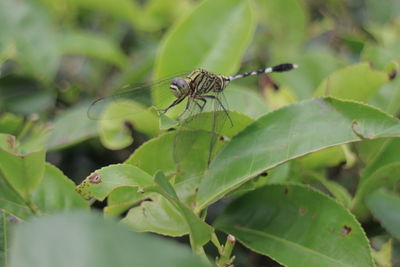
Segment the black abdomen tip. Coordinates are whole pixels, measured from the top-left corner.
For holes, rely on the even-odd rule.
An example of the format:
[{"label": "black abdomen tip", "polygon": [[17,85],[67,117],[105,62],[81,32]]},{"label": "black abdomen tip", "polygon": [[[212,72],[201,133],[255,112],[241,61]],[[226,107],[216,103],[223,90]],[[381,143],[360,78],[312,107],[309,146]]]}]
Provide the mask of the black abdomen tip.
[{"label": "black abdomen tip", "polygon": [[277,65],[273,67],[272,66],[272,71],[275,72],[283,72],[291,70],[297,68],[297,66],[298,65],[289,63],[285,63],[283,64]]}]

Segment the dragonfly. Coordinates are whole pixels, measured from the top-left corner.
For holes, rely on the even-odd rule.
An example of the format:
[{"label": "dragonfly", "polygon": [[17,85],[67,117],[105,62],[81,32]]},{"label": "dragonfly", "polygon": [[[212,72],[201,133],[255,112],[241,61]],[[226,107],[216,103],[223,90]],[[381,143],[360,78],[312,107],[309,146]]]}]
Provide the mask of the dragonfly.
[{"label": "dragonfly", "polygon": [[[148,88],[165,87],[169,83],[169,91],[175,98],[169,105],[164,108],[158,110],[160,116],[187,99],[185,107],[178,117],[178,121],[184,119],[193,118],[203,112],[208,102],[212,101],[214,104],[213,110],[215,115],[212,119],[210,144],[208,155],[208,165],[210,162],[213,149],[215,144],[217,128],[222,126],[227,117],[233,127],[232,119],[230,118],[228,110],[222,96],[224,91],[232,81],[250,76],[258,75],[276,72],[286,72],[297,68],[297,64],[288,63],[284,63],[274,66],[260,69],[253,71],[241,73],[230,76],[220,74],[216,74],[200,68],[194,70],[186,75],[163,80],[152,85],[147,85],[129,89],[115,94],[109,97],[101,98],[93,102],[89,108],[88,113],[89,118],[96,114],[96,109],[103,104],[120,99],[138,99],[144,90],[148,90]],[[179,143],[179,139],[184,139],[182,134],[176,134],[177,143]],[[189,142],[180,142],[185,145],[179,145],[185,147]],[[188,112],[189,115],[185,117]]]}]

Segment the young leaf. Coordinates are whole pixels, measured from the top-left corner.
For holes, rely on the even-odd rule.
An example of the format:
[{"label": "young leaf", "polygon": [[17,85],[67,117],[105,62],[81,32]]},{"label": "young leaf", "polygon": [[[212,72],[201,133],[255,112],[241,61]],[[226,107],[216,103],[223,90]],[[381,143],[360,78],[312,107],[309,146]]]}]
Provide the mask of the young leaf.
[{"label": "young leaf", "polygon": [[335,201],[315,190],[305,186],[295,185],[277,185],[269,185],[247,194],[231,203],[214,224],[216,228],[233,235],[244,245],[252,250],[272,258],[285,266],[294,266],[298,267],[305,266],[374,266],[368,241],[360,225],[349,212]]},{"label": "young leaf", "polygon": [[0,169],[3,175],[3,177],[12,188],[23,200],[28,201],[29,199],[29,195],[36,187],[40,182],[42,178],[44,172],[45,162],[45,151],[43,150],[22,155],[23,154],[16,154],[7,152],[0,148]]},{"label": "young leaf", "polygon": [[[360,63],[358,64],[349,66],[334,72],[325,79],[319,86],[314,95],[319,96],[332,96],[340,98],[356,100],[361,101],[365,101],[369,99],[377,92],[380,87],[389,81],[389,77],[386,72],[382,71],[373,70],[368,63]],[[360,77],[364,77],[361,80]]]}]

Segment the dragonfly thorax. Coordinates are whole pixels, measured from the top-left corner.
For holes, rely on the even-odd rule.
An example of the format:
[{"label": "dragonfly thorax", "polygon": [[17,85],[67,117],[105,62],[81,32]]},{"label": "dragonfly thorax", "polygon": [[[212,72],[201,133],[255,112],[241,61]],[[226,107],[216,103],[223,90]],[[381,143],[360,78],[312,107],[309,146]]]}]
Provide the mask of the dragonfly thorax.
[{"label": "dragonfly thorax", "polygon": [[188,95],[190,88],[189,84],[185,78],[178,77],[172,79],[170,85],[170,89],[174,96],[178,98],[180,98],[183,96],[184,96]]}]

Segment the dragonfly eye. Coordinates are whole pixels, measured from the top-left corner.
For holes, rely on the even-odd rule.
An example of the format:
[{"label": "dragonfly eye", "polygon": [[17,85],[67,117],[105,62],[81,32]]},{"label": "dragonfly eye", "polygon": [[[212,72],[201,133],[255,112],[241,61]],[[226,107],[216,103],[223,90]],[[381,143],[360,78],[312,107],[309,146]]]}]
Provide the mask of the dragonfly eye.
[{"label": "dragonfly eye", "polygon": [[188,89],[189,87],[185,79],[181,78],[173,78],[170,84],[170,88],[173,94],[178,98],[183,95],[187,94]]}]

